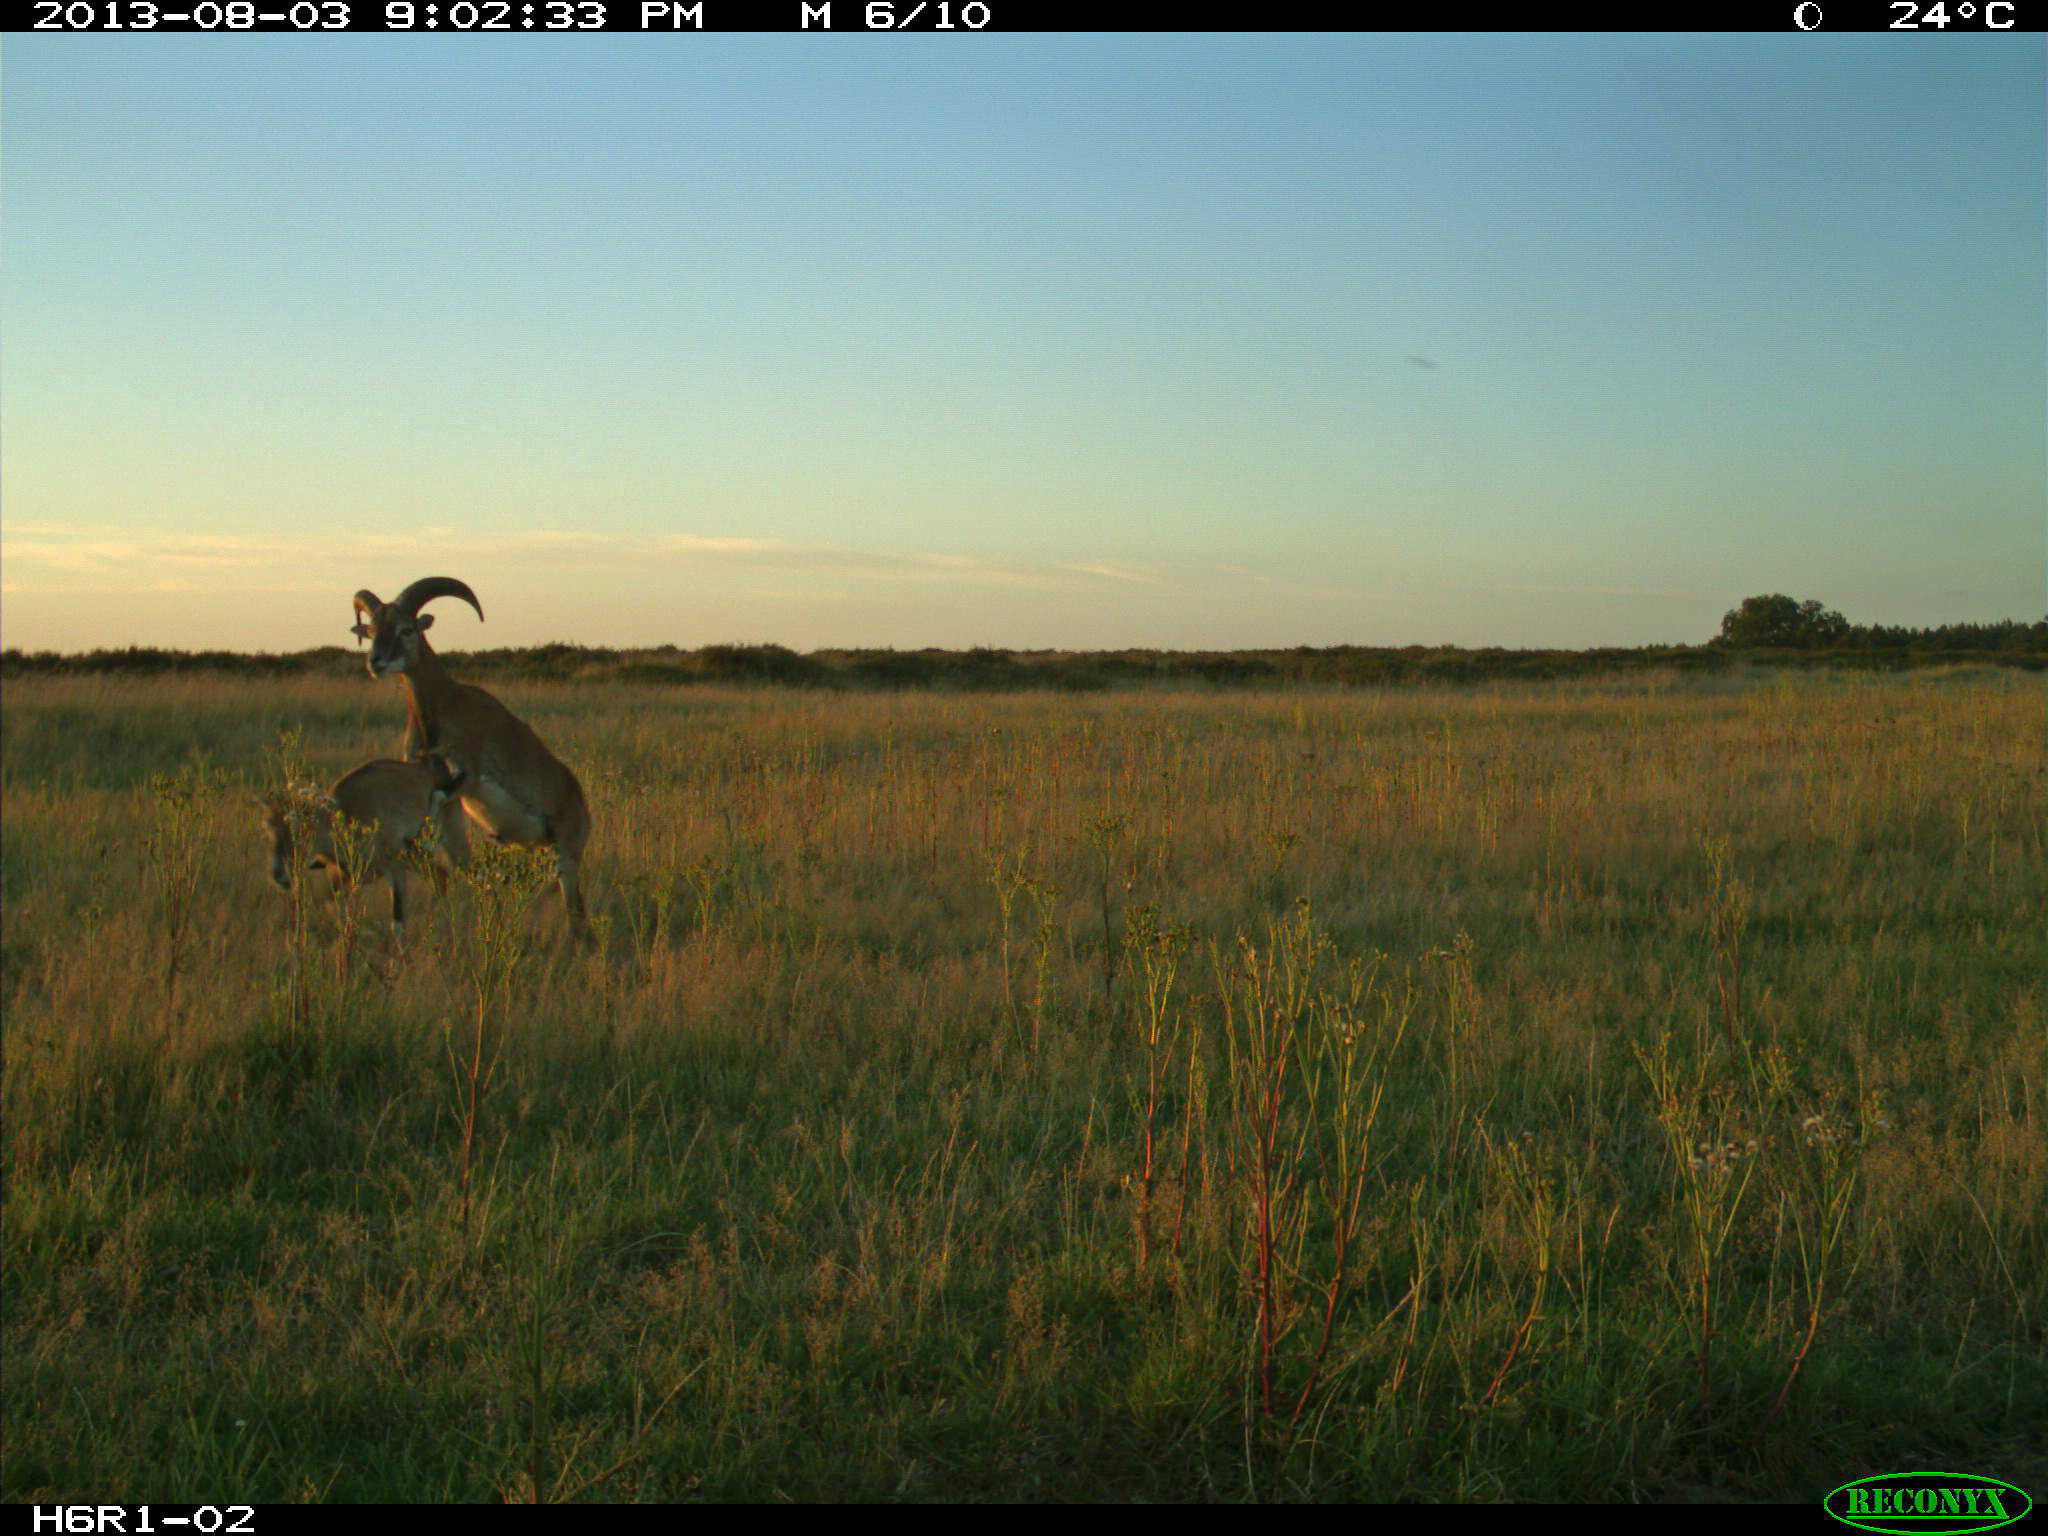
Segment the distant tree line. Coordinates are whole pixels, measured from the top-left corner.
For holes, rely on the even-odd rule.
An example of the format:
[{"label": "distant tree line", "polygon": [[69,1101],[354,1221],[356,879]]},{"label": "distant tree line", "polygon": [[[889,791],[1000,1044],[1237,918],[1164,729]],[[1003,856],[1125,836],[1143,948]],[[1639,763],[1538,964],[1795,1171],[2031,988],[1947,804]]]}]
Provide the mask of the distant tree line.
[{"label": "distant tree line", "polygon": [[1815,599],[1801,601],[1776,593],[1750,597],[1724,615],[1715,646],[1749,649],[1854,650],[1892,649],[1919,652],[2004,652],[2033,655],[2048,652],[2048,618],[2033,623],[2011,620],[1983,623],[1959,623],[1920,629],[1902,626],[1857,625]]},{"label": "distant tree line", "polygon": [[[1132,650],[1087,652],[868,648],[798,652],[777,644],[719,644],[689,650],[671,646],[623,649],[569,644],[440,653],[465,678],[693,685],[712,683],[871,691],[925,689],[965,692],[1051,690],[1078,692],[1145,685],[1202,686],[1217,688],[1436,686],[1659,673],[1720,674],[1756,666],[1810,670],[1883,670],[1962,664],[2048,669],[2048,625],[1951,625],[1932,630],[1828,627],[1839,638],[1822,644],[1810,629],[1752,628],[1724,621],[1722,636],[1708,644],[1565,650],[1438,647],[1302,647],[1224,652]],[[362,675],[360,652],[329,646],[291,654],[196,652],[137,647],[76,654],[7,650],[0,654],[0,679],[51,674],[154,675],[207,673],[262,677]]]}]

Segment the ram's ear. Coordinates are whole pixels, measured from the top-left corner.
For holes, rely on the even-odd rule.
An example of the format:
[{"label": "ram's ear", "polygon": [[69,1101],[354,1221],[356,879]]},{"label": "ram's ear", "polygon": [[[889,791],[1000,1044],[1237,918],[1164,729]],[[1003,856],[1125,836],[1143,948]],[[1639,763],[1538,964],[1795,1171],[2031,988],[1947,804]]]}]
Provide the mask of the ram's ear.
[{"label": "ram's ear", "polygon": [[434,623],[434,616],[430,614],[419,614],[415,621],[418,629],[423,631],[431,627]]},{"label": "ram's ear", "polygon": [[351,632],[357,639],[359,643],[371,637],[370,627],[366,624],[359,622],[351,627]]}]

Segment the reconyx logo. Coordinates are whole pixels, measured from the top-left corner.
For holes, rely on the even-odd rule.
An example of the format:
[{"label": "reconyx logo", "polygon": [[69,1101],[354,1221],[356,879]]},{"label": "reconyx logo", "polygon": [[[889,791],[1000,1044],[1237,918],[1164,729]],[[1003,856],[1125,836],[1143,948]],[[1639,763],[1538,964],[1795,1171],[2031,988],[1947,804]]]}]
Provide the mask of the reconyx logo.
[{"label": "reconyx logo", "polygon": [[1978,1475],[1929,1472],[1912,1472],[1866,1477],[1837,1488],[1823,1500],[1825,1510],[1837,1519],[1865,1530],[1907,1536],[1963,1536],[2009,1524],[2027,1514],[2033,1502],[2028,1494],[2008,1483]]}]

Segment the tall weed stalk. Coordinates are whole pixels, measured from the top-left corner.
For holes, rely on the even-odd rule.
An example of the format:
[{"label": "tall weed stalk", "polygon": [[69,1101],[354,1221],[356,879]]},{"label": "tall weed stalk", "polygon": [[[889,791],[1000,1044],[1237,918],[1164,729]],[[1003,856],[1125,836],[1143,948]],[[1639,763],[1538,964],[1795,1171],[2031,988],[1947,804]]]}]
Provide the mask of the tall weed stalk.
[{"label": "tall weed stalk", "polygon": [[456,1073],[463,1100],[460,1146],[460,1221],[468,1229],[472,1207],[472,1175],[481,1093],[495,1071],[503,1032],[494,1038],[490,1026],[516,1000],[515,982],[532,951],[528,924],[534,901],[554,874],[552,856],[546,849],[485,843],[477,848],[464,873],[473,898],[473,918],[465,945],[464,970],[471,991],[471,1034],[466,1062],[456,1059]]},{"label": "tall weed stalk", "polygon": [[154,773],[148,782],[155,811],[154,823],[144,842],[145,866],[157,888],[161,903],[163,1008],[168,1021],[177,1011],[179,977],[184,974],[193,942],[199,894],[205,866],[204,847],[207,820],[224,782],[224,775],[197,756],[174,774]]},{"label": "tall weed stalk", "polygon": [[[1226,1059],[1230,1167],[1245,1229],[1244,1268],[1252,1302],[1251,1389],[1262,1420],[1292,1434],[1316,1392],[1356,1270],[1356,1253],[1372,1178],[1372,1133],[1415,1002],[1410,982],[1387,975],[1385,957],[1374,954],[1341,962],[1303,899],[1291,915],[1270,925],[1263,945],[1240,933],[1232,950],[1212,950]],[[1289,1339],[1306,1316],[1315,1318],[1312,1340],[1290,1351]]]}]

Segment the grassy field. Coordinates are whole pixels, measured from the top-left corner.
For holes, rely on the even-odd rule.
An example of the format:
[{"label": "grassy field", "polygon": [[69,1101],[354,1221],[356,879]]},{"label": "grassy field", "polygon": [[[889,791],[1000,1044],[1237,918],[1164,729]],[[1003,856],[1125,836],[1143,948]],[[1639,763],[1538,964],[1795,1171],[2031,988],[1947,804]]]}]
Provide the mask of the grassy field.
[{"label": "grassy field", "polygon": [[582,775],[597,824],[585,870],[599,941],[578,952],[531,860],[494,858],[440,897],[424,881],[404,948],[386,937],[382,899],[290,898],[268,884],[253,795],[301,757],[322,781],[396,744],[399,690],[367,679],[17,678],[4,711],[5,1498],[9,1500],[1813,1500],[1854,1476],[1931,1467],[1988,1474],[2048,1494],[2048,1133],[2044,1133],[2043,696],[2038,679],[1983,669],[1876,676],[1658,676],[1447,691],[937,695],[508,683],[498,689]]}]

